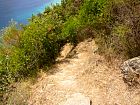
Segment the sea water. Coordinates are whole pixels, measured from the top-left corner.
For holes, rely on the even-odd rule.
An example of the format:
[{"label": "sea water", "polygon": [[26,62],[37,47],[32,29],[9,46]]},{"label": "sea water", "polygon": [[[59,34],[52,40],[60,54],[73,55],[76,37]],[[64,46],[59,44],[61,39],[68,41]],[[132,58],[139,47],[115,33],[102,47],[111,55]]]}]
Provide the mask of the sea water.
[{"label": "sea water", "polygon": [[34,13],[34,15],[44,11],[44,10],[46,6],[51,6],[49,5],[59,3],[62,1],[60,0],[0,0],[0,29],[7,26],[9,23],[9,22],[11,19],[18,22],[19,23],[26,24],[28,23],[27,19],[31,17]]}]

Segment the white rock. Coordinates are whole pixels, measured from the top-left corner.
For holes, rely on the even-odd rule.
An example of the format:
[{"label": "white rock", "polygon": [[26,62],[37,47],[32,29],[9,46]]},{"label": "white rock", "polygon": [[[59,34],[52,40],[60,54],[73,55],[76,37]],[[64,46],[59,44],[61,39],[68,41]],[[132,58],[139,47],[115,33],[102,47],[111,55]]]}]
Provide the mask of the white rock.
[{"label": "white rock", "polygon": [[86,97],[80,93],[76,93],[72,95],[71,96],[71,97],[67,99],[67,101],[60,105],[90,105],[90,99],[87,97]]},{"label": "white rock", "polygon": [[129,83],[127,84],[132,85],[136,83],[140,84],[140,56],[138,57],[136,57],[128,60],[124,62],[121,66],[121,68],[123,75],[124,82]]}]

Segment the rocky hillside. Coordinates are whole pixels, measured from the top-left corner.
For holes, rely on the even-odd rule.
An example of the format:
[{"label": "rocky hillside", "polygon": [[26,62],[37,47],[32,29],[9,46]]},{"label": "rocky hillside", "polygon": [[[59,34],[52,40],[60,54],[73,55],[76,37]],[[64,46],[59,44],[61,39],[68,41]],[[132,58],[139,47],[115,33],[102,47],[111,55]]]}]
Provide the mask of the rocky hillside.
[{"label": "rocky hillside", "polygon": [[[137,56],[140,56],[140,11],[139,13],[140,5],[140,0],[62,0],[60,4],[53,5],[50,7],[46,7],[44,12],[30,18],[29,20],[29,24],[25,25],[20,25],[12,21],[9,26],[0,31],[1,38],[0,49],[0,104],[17,105],[58,105],[68,104],[73,105],[70,102],[75,102],[84,98],[84,102],[88,104],[103,105],[139,105],[140,101],[140,93],[138,84],[140,84],[140,58]],[[77,100],[73,101],[73,97]],[[30,80],[32,82],[25,82]],[[72,103],[77,105],[79,103]]]},{"label": "rocky hillside", "polygon": [[[102,56],[97,53],[98,49],[97,45],[95,44],[94,40],[90,39],[86,40],[86,41],[79,43],[74,49],[72,45],[68,44],[65,45],[61,53],[61,56],[57,59],[57,63],[49,70],[54,72],[45,73],[41,73],[41,75],[38,79],[34,85],[30,85],[30,88],[31,92],[30,96],[26,102],[29,105],[140,105],[140,88],[138,87],[130,87],[126,84],[124,82],[122,78],[121,70],[119,69],[120,61],[116,59],[110,63],[106,61],[106,59]],[[11,101],[11,105],[17,105],[13,102],[17,102],[17,98],[13,98],[15,99]],[[18,95],[18,100],[20,96],[21,97],[22,96]]]}]

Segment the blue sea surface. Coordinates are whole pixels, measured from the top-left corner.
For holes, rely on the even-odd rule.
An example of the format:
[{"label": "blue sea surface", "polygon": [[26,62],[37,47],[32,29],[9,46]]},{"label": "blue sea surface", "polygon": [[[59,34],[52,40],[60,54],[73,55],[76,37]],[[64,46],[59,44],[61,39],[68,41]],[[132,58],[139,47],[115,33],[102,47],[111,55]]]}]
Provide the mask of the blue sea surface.
[{"label": "blue sea surface", "polygon": [[60,0],[0,0],[0,29],[7,26],[9,22],[11,19],[18,22],[19,23],[27,24],[25,23],[27,23],[27,19],[31,17],[33,15],[31,14],[36,14],[44,11],[44,10],[46,6],[51,6],[49,5],[59,3],[62,1]]}]

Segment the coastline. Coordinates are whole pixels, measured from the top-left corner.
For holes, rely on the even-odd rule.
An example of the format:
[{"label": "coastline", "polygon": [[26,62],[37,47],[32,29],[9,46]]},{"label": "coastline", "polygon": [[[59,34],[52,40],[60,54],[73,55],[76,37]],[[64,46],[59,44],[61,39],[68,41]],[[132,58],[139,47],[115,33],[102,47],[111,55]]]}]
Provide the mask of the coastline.
[{"label": "coastline", "polygon": [[53,4],[56,5],[54,4],[61,3],[61,0],[52,0],[50,1],[51,0],[48,1],[42,5],[37,7],[33,7],[28,10],[25,10],[21,12],[19,11],[15,12],[10,16],[5,17],[7,16],[3,16],[1,17],[5,19],[1,20],[0,25],[0,29],[4,29],[3,28],[8,26],[9,22],[12,20],[16,21],[18,23],[24,24],[28,24],[28,19],[33,15],[37,15],[39,13],[43,12],[45,9],[45,7],[50,6]]}]

